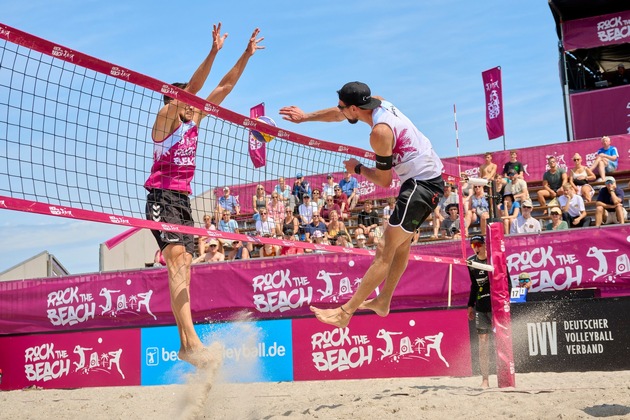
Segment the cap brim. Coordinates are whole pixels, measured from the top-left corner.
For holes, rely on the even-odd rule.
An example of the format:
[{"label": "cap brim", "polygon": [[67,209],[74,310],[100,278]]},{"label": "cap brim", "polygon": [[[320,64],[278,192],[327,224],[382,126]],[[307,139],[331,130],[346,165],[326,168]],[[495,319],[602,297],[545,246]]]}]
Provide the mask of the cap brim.
[{"label": "cap brim", "polygon": [[366,104],[358,106],[358,108],[369,110],[372,110],[380,106],[381,104],[381,100],[371,97],[370,101]]}]

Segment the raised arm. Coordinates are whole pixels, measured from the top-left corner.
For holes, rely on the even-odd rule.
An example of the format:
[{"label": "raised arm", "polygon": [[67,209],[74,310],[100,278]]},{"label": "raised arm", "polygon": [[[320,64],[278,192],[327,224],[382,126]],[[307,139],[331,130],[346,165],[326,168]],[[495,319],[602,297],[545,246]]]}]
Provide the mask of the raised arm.
[{"label": "raised arm", "polygon": [[[175,130],[180,123],[179,115],[187,105],[176,100],[165,98],[165,104],[158,113],[152,129],[152,136],[153,140],[158,142],[162,141]],[[182,86],[185,91],[195,94],[202,88],[209,74],[215,58],[218,52],[223,46],[223,44],[228,34],[221,36],[220,32],[221,28],[221,22],[217,25],[213,25],[213,44],[211,50],[204,60],[193,74],[191,78],[187,84]]]},{"label": "raised arm", "polygon": [[[260,31],[257,27],[252,34],[245,50],[234,66],[230,70],[222,79],[217,86],[206,99],[208,101],[218,105],[222,102],[233,89],[240,78],[250,58],[257,50],[266,48],[258,44],[264,40],[264,37],[257,38],[260,32]],[[204,113],[203,116],[208,115]]]},{"label": "raised arm", "polygon": [[316,111],[310,113],[306,113],[296,106],[288,106],[280,109],[279,114],[283,116],[283,119],[294,123],[298,123],[314,121],[325,122],[339,122],[345,120],[343,113],[336,107],[333,107]]}]

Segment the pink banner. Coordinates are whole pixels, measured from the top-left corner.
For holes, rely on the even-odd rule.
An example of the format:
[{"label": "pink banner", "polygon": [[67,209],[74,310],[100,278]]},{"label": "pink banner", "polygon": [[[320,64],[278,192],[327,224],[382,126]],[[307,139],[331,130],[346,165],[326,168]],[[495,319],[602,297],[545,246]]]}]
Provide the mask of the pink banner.
[{"label": "pink banner", "polygon": [[[191,290],[193,316],[196,321],[228,319],[243,309],[256,318],[275,318],[311,315],[308,308],[312,304],[332,307],[348,301],[374,257],[341,253],[335,253],[193,265]],[[81,275],[50,279],[0,282],[0,334],[10,334],[93,329],[124,325],[128,327],[173,324],[165,269],[145,269],[136,271]],[[630,294],[630,258],[627,254],[630,226],[623,225],[603,228],[506,237],[505,241],[508,271],[514,280],[524,270],[531,274],[533,283],[531,292],[595,287],[600,289],[603,297]],[[392,310],[447,306],[449,264],[414,261],[413,255],[393,297]],[[453,265],[452,305],[466,305],[470,286],[466,265]],[[430,253],[445,262],[460,252],[460,242],[452,241],[411,248],[413,253]]]},{"label": "pink banner", "polygon": [[630,133],[630,93],[630,85],[622,86],[573,94],[570,96],[573,130],[575,138],[591,138],[605,135],[626,134]]},{"label": "pink banner", "polygon": [[502,92],[501,67],[496,67],[485,71],[482,74],[486,104],[486,126],[489,140],[491,140],[505,135],[504,128],[503,105]]},{"label": "pink banner", "polygon": [[0,337],[0,357],[3,373],[0,390],[19,389],[35,385],[44,388],[73,388],[91,386],[140,386],[140,329],[118,329],[108,331],[4,337]]},{"label": "pink banner", "polygon": [[470,376],[472,370],[467,316],[464,310],[449,311],[433,311],[393,313],[386,318],[375,315],[355,315],[347,328],[332,328],[312,318],[293,320],[294,380],[313,380],[435,376]]},{"label": "pink banner", "polygon": [[[249,152],[250,158],[255,168],[263,167],[266,163],[266,144],[264,141],[260,141],[255,137],[251,131],[249,133]],[[257,118],[265,115],[265,111],[264,102],[255,106],[250,109],[250,117],[253,119],[257,119]]]},{"label": "pink banner", "polygon": [[512,340],[510,306],[510,294],[508,284],[509,275],[506,264],[506,250],[502,223],[490,223],[489,228],[488,241],[491,263],[494,268],[494,272],[490,273],[493,327],[496,346],[496,359],[498,383],[499,387],[515,387],[515,373],[512,346]]},{"label": "pink banner", "polygon": [[[597,150],[602,147],[600,137],[593,139],[568,142],[518,149],[518,160],[524,164],[524,175],[526,180],[541,181],[544,173],[547,169],[547,156],[555,156],[559,167],[566,169],[573,166],[572,157],[575,153],[579,153],[586,160],[583,165],[590,166],[595,159]],[[625,171],[630,170],[630,135],[617,135],[610,136],[612,145],[616,146],[620,155],[618,171]],[[479,167],[485,162],[482,154],[463,156],[460,159],[463,172],[472,177],[479,177]],[[504,163],[509,161],[509,151],[492,152],[493,160],[498,166],[498,171],[502,171]],[[442,159],[446,171],[450,173],[457,173],[457,158]]]},{"label": "pink banner", "polygon": [[620,12],[599,16],[567,21],[562,23],[562,31],[563,43],[565,50],[586,49],[625,43],[630,43],[630,10],[625,10]]}]

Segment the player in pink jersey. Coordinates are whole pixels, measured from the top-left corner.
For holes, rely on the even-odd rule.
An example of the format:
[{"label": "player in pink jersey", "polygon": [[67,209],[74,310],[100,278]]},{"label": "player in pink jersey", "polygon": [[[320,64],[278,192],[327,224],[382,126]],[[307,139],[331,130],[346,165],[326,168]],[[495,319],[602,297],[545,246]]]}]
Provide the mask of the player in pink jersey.
[{"label": "player in pink jersey", "polygon": [[[392,296],[400,278],[407,267],[411,241],[415,231],[433,211],[443,193],[444,182],[441,175],[443,167],[430,142],[403,113],[392,104],[372,95],[368,86],[360,82],[348,82],[338,92],[339,101],[337,106],[307,114],[295,106],[283,107],[280,112],[284,119],[297,123],[308,121],[340,122],[346,120],[352,124],[362,121],[371,126],[370,144],[376,155],[376,168],[367,168],[354,158],[344,161],[346,170],[361,175],[370,181],[382,187],[389,187],[393,178],[392,170],[396,172],[402,183],[396,204],[382,238],[378,243],[375,258],[350,301],[336,309],[322,309],[311,307],[319,321],[339,327],[346,327],[356,309],[369,309],[381,316],[389,315]],[[386,281],[376,299],[365,300],[383,281]]]},{"label": "player in pink jersey", "polygon": [[[164,105],[157,114],[152,130],[152,138],[154,142],[154,163],[151,169],[151,173],[144,186],[148,191],[146,211],[148,219],[165,223],[190,226],[194,225],[189,197],[191,190],[190,185],[195,169],[195,159],[198,137],[198,124],[208,114],[170,96],[164,95]],[[190,268],[194,251],[194,235],[185,235],[174,232],[152,231],[165,258],[168,271],[171,305],[178,328],[181,345],[179,352],[179,358],[199,367],[207,366],[212,360],[195,331],[192,316],[189,290],[190,286]],[[258,50],[264,48],[258,44],[265,38],[257,38],[260,29],[255,29],[243,53],[234,66],[205,100],[219,105],[232,90],[242,74],[251,56]],[[213,44],[210,52],[193,75],[188,83],[178,83],[172,84],[192,94],[197,94],[205,83],[217,54],[229,34],[221,35],[221,24],[213,25]]]}]

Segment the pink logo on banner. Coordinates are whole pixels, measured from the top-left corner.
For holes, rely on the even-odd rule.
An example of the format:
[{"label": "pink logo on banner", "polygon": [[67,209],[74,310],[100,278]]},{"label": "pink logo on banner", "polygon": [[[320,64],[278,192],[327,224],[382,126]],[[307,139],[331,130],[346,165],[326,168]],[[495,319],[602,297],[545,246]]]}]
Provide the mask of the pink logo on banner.
[{"label": "pink logo on banner", "polygon": [[0,361],[2,361],[3,376],[0,389],[19,389],[34,385],[46,388],[76,388],[88,386],[136,386],[140,384],[140,329],[119,329],[119,330],[58,334],[4,337],[0,338]]},{"label": "pink logo on banner", "polygon": [[[249,137],[249,150],[250,158],[255,168],[265,166],[266,162],[266,146],[265,142],[260,141],[254,137],[250,130]],[[250,117],[254,119],[264,115],[265,111],[264,102],[255,106],[250,109]]]},{"label": "pink logo on banner", "polygon": [[500,66],[495,68],[482,72],[486,104],[486,124],[489,140],[495,139],[504,135],[504,125],[503,110],[502,93],[501,70]]},{"label": "pink logo on banner", "polygon": [[375,315],[355,316],[347,328],[333,328],[322,323],[313,318],[293,320],[294,380],[358,379],[363,378],[429,376],[471,376],[471,360],[467,314],[465,310],[431,311],[394,313],[385,318]]}]

